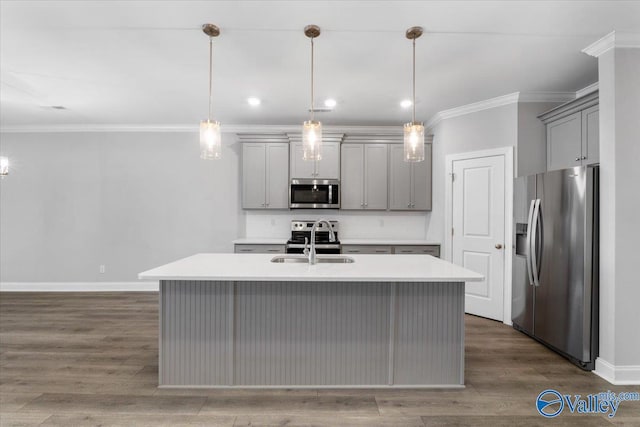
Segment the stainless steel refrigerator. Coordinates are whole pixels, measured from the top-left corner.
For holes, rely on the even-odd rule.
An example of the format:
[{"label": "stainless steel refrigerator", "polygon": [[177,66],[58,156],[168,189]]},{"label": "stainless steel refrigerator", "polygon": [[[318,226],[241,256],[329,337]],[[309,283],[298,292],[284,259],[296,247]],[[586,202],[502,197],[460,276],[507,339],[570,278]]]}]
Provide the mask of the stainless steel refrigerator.
[{"label": "stainless steel refrigerator", "polygon": [[515,226],[512,307],[513,327],[527,334],[561,354],[585,370],[593,370],[598,348],[598,238],[599,234],[598,217],[598,192],[599,166],[583,166],[524,177],[516,178],[514,188],[514,222]]}]

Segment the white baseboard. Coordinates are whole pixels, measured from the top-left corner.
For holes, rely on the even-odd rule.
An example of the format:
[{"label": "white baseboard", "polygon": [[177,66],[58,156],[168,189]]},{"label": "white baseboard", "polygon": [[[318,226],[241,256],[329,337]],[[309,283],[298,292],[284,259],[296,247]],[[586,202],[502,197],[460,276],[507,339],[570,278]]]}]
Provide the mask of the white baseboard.
[{"label": "white baseboard", "polygon": [[640,365],[631,365],[617,366],[613,365],[601,358],[596,358],[596,367],[594,373],[614,385],[640,385]]},{"label": "white baseboard", "polygon": [[123,292],[158,291],[159,285],[157,281],[143,282],[138,282],[0,282],[0,292],[116,292]]}]

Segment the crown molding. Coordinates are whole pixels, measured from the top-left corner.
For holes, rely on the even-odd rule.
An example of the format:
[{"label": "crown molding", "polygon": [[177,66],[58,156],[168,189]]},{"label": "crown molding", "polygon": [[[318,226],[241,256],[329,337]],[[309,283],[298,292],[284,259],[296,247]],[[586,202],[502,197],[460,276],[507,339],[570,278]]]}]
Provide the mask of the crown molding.
[{"label": "crown molding", "polygon": [[511,104],[518,101],[519,92],[509,94],[485,100],[469,104],[446,110],[441,111],[437,113],[430,119],[426,122],[426,127],[431,129],[443,120],[476,112]]},{"label": "crown molding", "polygon": [[[38,125],[8,126],[0,127],[0,133],[68,133],[121,132],[125,133],[146,132],[160,132],[164,133],[179,132],[195,133],[199,132],[199,126],[195,124],[183,124],[161,125],[157,124],[141,125],[118,124],[102,125],[90,125],[72,124],[70,125]],[[222,124],[222,133],[239,133],[254,134],[277,133],[301,133],[301,125],[264,125]],[[402,132],[402,125],[388,126],[325,126],[324,131],[328,133],[359,133],[392,134]]]},{"label": "crown molding", "polygon": [[551,102],[557,102],[562,103],[574,100],[576,97],[576,92],[553,92],[549,91],[547,92],[541,91],[543,92],[521,92],[519,97],[518,102],[544,103]]},{"label": "crown molding", "polygon": [[583,53],[594,57],[598,57],[613,48],[640,48],[640,33],[636,32],[618,31],[613,31],[593,43],[582,50]]},{"label": "crown molding", "polygon": [[579,98],[599,90],[599,82],[596,81],[596,82],[581,89],[577,91],[576,92],[576,98]]},{"label": "crown molding", "polygon": [[432,129],[443,120],[472,113],[521,102],[556,102],[561,103],[573,100],[576,96],[576,92],[516,92],[509,94],[481,101],[438,112],[427,122],[426,127]]}]

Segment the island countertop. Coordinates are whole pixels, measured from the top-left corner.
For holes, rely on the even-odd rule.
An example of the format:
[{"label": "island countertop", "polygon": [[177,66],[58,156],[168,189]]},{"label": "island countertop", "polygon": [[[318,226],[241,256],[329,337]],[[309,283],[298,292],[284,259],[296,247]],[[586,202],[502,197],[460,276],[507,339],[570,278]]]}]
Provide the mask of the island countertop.
[{"label": "island countertop", "polygon": [[273,254],[221,254],[201,253],[140,273],[138,277],[143,280],[194,280],[217,281],[283,281],[324,282],[329,281],[352,282],[463,282],[484,280],[482,275],[440,259],[427,255],[349,255],[356,262],[341,264],[321,264],[311,265],[304,263],[272,263]]}]

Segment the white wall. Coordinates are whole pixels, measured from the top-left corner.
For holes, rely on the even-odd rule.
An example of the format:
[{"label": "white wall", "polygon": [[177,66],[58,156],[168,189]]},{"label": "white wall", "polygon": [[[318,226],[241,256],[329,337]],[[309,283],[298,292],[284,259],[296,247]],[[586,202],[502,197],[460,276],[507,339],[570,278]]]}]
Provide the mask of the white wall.
[{"label": "white wall", "polygon": [[546,171],[546,127],[537,116],[559,105],[559,103],[537,102],[522,102],[518,104],[518,119],[517,128],[518,138],[515,170],[516,176],[526,176]]},{"label": "white wall", "polygon": [[[294,219],[309,219],[314,220],[319,219],[338,220],[340,224],[339,239],[358,238],[419,239],[425,239],[428,220],[430,213],[418,212],[354,212],[329,210],[325,211],[311,210],[297,210],[295,211],[263,212],[259,211],[247,211],[246,216],[246,236],[255,237],[264,237],[287,238],[290,234],[290,222]],[[440,243],[440,240],[434,240],[429,243]]]},{"label": "white wall", "polygon": [[[22,134],[2,133],[1,152],[12,160],[10,175],[0,182],[0,282],[137,281],[137,272],[199,252],[223,252],[232,250],[231,241],[243,232],[244,220],[239,206],[238,147],[234,135],[224,135],[224,160],[206,161],[199,159],[197,133],[38,133]],[[99,265],[105,265],[105,274],[99,274]]]},{"label": "white wall", "polygon": [[640,384],[640,336],[638,332],[638,305],[640,301],[640,288],[638,274],[638,262],[640,258],[640,230],[638,226],[640,207],[640,194],[638,187],[640,180],[640,169],[637,164],[640,157],[640,123],[638,119],[640,112],[640,80],[637,75],[640,68],[640,49],[614,48],[599,56],[600,120],[600,210],[601,216],[600,243],[600,356],[596,365],[597,371],[609,380]]},{"label": "white wall", "polygon": [[517,135],[518,109],[516,103],[468,114],[443,120],[437,124],[433,130],[434,137],[433,148],[433,211],[428,223],[426,239],[444,242],[444,199],[446,179],[451,179],[445,175],[445,161],[447,155],[517,145]]},{"label": "white wall", "polygon": [[[288,237],[290,219],[321,218],[336,219],[341,222],[341,238],[379,238],[424,239],[437,244],[444,242],[445,155],[515,145],[518,141],[518,126],[548,108],[539,103],[526,110],[528,115],[520,115],[517,103],[443,120],[436,127],[433,148],[433,212],[416,212],[281,211],[275,212],[243,211],[240,206],[239,144],[233,134],[224,134],[224,159],[220,161],[199,160],[197,133],[100,132],[90,133],[3,133],[1,151],[13,160],[11,175],[1,183],[0,282],[136,281],[137,272],[198,252],[226,252],[232,250],[231,241],[238,237]],[[536,134],[535,121],[529,127],[526,135]],[[107,266],[104,274],[99,273],[99,265]]]}]

